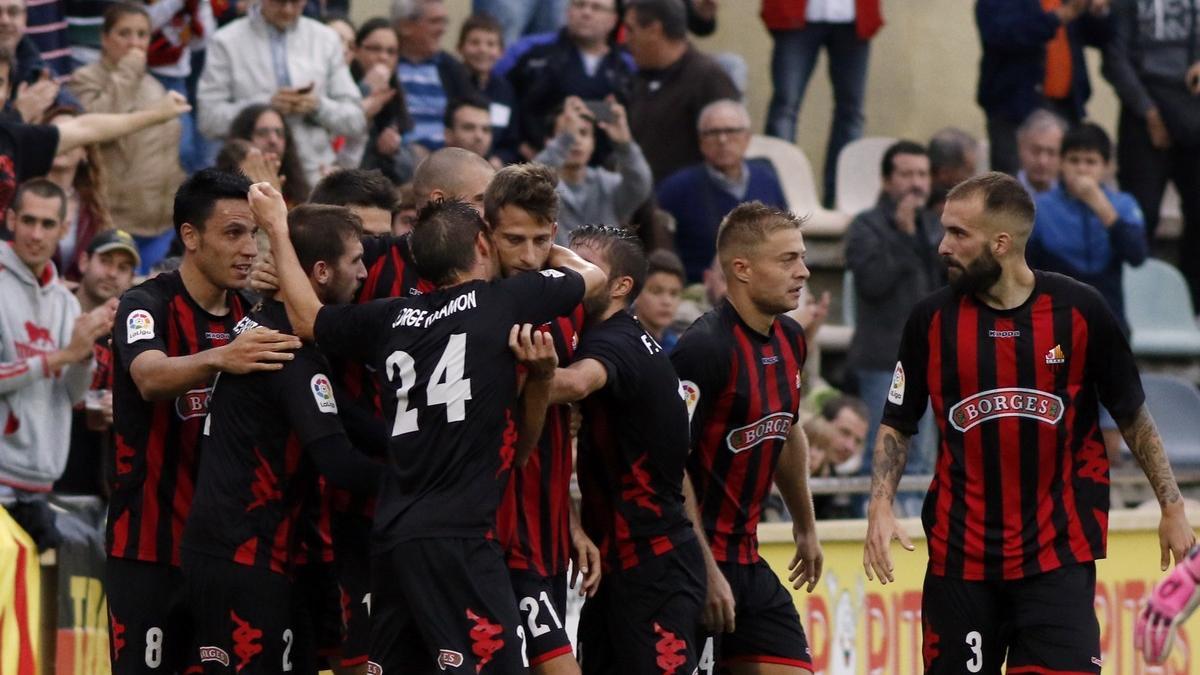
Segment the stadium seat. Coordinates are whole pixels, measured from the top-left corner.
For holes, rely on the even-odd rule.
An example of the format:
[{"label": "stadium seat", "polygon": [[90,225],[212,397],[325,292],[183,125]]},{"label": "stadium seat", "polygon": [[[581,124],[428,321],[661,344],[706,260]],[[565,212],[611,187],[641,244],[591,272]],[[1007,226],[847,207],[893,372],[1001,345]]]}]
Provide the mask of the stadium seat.
[{"label": "stadium seat", "polygon": [[816,236],[837,237],[843,235],[851,219],[843,214],[823,208],[818,196],[811,163],[799,147],[784,140],[756,134],[752,138],[746,155],[750,158],[766,158],[772,163],[781,182],[789,209],[799,215],[807,217],[805,232]]},{"label": "stadium seat", "polygon": [[844,146],[836,161],[836,210],[851,217],[876,204],[881,186],[880,168],[883,156],[889,146],[897,140],[889,137],[863,137]]},{"label": "stadium seat", "polygon": [[1174,375],[1143,373],[1141,377],[1146,397],[1146,404],[1155,421],[1171,464],[1176,467],[1185,466],[1192,468],[1200,467],[1200,390],[1189,381]]},{"label": "stadium seat", "polygon": [[1125,265],[1123,277],[1123,291],[1127,319],[1132,331],[1131,346],[1135,355],[1141,357],[1200,357],[1200,331],[1195,322],[1195,310],[1192,305],[1187,284],[1181,273],[1174,266],[1152,257],[1136,268]]}]

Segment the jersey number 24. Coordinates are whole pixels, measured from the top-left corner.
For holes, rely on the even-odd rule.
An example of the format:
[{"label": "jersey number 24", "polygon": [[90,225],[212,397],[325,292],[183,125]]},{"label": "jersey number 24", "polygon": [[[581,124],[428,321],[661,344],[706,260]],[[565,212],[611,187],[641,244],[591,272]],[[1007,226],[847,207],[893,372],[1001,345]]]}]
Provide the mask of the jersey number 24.
[{"label": "jersey number 24", "polygon": [[[466,401],[471,399],[471,380],[463,378],[466,354],[466,333],[455,333],[450,336],[448,343],[428,380],[425,399],[427,405],[446,405],[447,422],[459,422],[465,419]],[[413,358],[405,351],[394,351],[385,362],[389,382],[400,381],[396,390],[397,408],[391,436],[398,436],[418,430],[418,409],[409,407],[409,393],[417,381],[416,364]]]}]

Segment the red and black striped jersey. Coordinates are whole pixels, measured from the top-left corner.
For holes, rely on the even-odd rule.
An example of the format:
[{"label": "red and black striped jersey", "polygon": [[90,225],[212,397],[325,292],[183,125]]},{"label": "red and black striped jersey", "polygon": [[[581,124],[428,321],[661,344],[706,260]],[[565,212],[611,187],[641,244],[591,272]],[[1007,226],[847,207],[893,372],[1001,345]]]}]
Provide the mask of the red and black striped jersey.
[{"label": "red and black striped jersey", "polygon": [[[316,465],[304,449],[319,440],[344,434],[325,359],[312,344],[305,344],[281,370],[238,375],[222,373],[214,384],[203,439],[203,455],[193,504],[180,546],[186,550],[288,575],[299,561],[302,546],[318,547],[305,551],[305,560],[321,559],[320,533],[321,496]],[[235,329],[239,332],[260,326],[291,332],[283,305],[268,301],[255,310]]]},{"label": "red and black striped jersey", "polygon": [[754,563],[759,559],[757,533],[764,499],[769,494],[780,455],[797,414],[801,396],[801,373],[807,354],[807,345],[801,325],[785,315],[776,318],[767,336],[746,325],[728,299],[698,319],[681,337],[670,358],[680,379],[691,420],[692,449],[687,467],[695,489],[704,527],[714,558],[722,562]]},{"label": "red and black striped jersey", "polygon": [[387,235],[367,236],[362,238],[364,253],[363,262],[369,274],[360,289],[356,301],[360,303],[378,299],[414,296],[434,290],[434,285],[418,276],[412,257],[409,244],[409,234],[399,236]]},{"label": "red and black striped jersey", "polygon": [[606,385],[582,401],[583,421],[578,443],[578,475],[582,498],[582,522],[585,530],[599,548],[605,572],[632,569],[693,539],[695,535],[684,508],[682,484],[688,451],[687,410],[681,395],[680,383],[665,352],[630,313],[621,311],[585,332],[575,359],[595,359],[606,370]]},{"label": "red and black striped jersey", "polygon": [[1098,424],[1099,402],[1118,420],[1135,413],[1145,400],[1134,359],[1118,322],[1101,296],[1089,286],[1055,273],[1035,272],[1035,288],[1026,302],[1011,310],[997,310],[947,287],[919,302],[907,321],[882,423],[907,434],[914,434],[928,399],[942,436],[934,477],[921,514],[929,543],[932,574],[969,580],[1017,579],[1105,557],[1109,500],[1108,458]]},{"label": "red and black striped jersey", "polygon": [[113,392],[115,448],[107,473],[111,491],[107,529],[107,549],[110,556],[164,564],[179,565],[179,543],[193,497],[201,431],[212,383],[205,383],[169,401],[144,401],[130,374],[130,365],[139,354],[156,350],[170,357],[187,356],[231,342],[233,328],[253,304],[240,292],[227,292],[228,313],[222,317],[209,314],[190,297],[177,270],[157,276],[124,293],[120,302],[113,333]]},{"label": "red and black striped jersey", "polygon": [[[504,548],[509,568],[531,570],[542,576],[550,577],[564,572],[569,555],[569,533],[570,484],[572,469],[572,453],[570,429],[570,406],[555,405],[548,408],[543,431],[537,449],[524,467],[513,470],[497,515],[497,541]],[[564,366],[570,362],[576,349],[583,320],[583,308],[581,304],[568,316],[561,317],[540,327],[553,337],[560,364]]]}]

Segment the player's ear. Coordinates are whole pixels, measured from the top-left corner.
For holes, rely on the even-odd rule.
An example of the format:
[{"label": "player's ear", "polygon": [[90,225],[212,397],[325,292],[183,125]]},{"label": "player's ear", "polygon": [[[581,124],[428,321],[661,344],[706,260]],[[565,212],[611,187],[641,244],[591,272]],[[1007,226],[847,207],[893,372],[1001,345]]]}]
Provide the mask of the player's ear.
[{"label": "player's ear", "polygon": [[730,266],[733,276],[740,281],[747,283],[749,282],[750,267],[749,262],[744,258],[736,257],[731,260]]},{"label": "player's ear", "polygon": [[633,278],[629,276],[622,276],[612,280],[610,287],[610,294],[613,299],[627,299],[633,288]]},{"label": "player's ear", "polygon": [[327,284],[331,276],[331,271],[329,265],[324,260],[319,260],[315,263],[310,275],[311,279],[322,285]]},{"label": "player's ear", "polygon": [[179,234],[179,238],[186,251],[194,251],[198,249],[200,239],[202,234],[199,228],[189,222],[185,222],[180,227]]}]

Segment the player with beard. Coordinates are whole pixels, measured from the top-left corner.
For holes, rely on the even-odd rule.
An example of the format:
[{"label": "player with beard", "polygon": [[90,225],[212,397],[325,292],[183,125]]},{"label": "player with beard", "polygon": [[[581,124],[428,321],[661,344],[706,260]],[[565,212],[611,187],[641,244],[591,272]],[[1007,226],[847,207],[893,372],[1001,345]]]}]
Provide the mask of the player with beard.
[{"label": "player with beard", "polygon": [[691,420],[691,450],[686,487],[692,519],[705,552],[708,586],[704,622],[711,633],[702,648],[699,666],[703,673],[786,675],[813,670],[806,637],[790,594],[758,553],[757,526],[772,483],[777,485],[792,517],[795,554],[789,566],[793,587],[812,591],[820,578],[823,561],[808,484],[808,441],[798,418],[801,395],[801,374],[808,351],[802,327],[784,313],[796,310],[808,272],[799,217],[755,201],[734,208],[721,223],[715,242],[728,287],[728,298],[694,322],[681,338],[670,358],[681,381]]},{"label": "player with beard", "polygon": [[[572,456],[569,405],[561,404],[538,408],[535,401],[525,401],[534,411],[545,410],[545,420],[536,448],[525,465],[514,470],[497,515],[497,539],[505,550],[514,590],[527,632],[527,656],[532,671],[541,675],[578,673],[566,627],[567,561],[572,559],[576,573],[575,586],[581,573],[584,577],[580,594],[594,594],[601,572],[598,550],[581,528],[570,495]],[[538,164],[521,164],[501,169],[490,183],[484,197],[486,219],[490,225],[502,273],[507,277],[543,269],[555,242],[558,201],[555,172]],[[583,321],[583,305],[538,328],[552,338],[560,363],[569,363],[574,355]],[[525,419],[524,424],[536,426],[536,421]]]},{"label": "player with beard", "polygon": [[[293,615],[293,588],[312,594],[311,585],[295,583],[303,543],[319,505],[318,472],[332,484],[370,495],[377,489],[378,466],[354,449],[342,428],[329,376],[329,365],[313,344],[307,342],[281,370],[223,375],[214,386],[204,430],[204,456],[191,511],[181,544],[186,584],[196,628],[201,665],[207,672],[285,672],[297,664],[312,664],[316,645]],[[302,205],[288,215],[289,234],[313,292],[325,303],[349,302],[366,274],[362,261],[362,221],[345,207]],[[260,327],[291,333],[285,307],[277,300],[264,300],[233,329],[238,334]]]},{"label": "player with beard", "polygon": [[420,296],[325,308],[299,278],[299,265],[282,225],[287,207],[271,186],[259,183],[251,199],[268,228],[279,265],[289,316],[299,336],[312,336],[331,353],[355,354],[385,374],[391,436],[373,532],[371,670],[381,674],[463,666],[495,673],[524,672],[524,637],[502,552],[494,540],[496,513],[513,461],[520,462],[513,411],[518,390],[514,354],[530,343],[549,356],[550,367],[531,368],[525,391],[536,385],[547,397],[555,359],[550,342],[524,325],[518,338],[514,324],[542,324],[568,312],[588,293],[603,289],[604,273],[564,248],[553,248],[548,263],[551,269],[500,280],[490,233],[477,212],[463,201],[453,200],[427,204],[412,235],[413,255],[422,276],[437,284],[437,289]]},{"label": "player with beard", "polygon": [[255,329],[233,337],[233,328],[253,305],[242,292],[257,254],[254,220],[245,198],[251,184],[244,176],[208,169],[195,173],[176,192],[174,207],[175,232],[185,248],[180,269],[161,274],[126,292],[119,303],[113,334],[113,382],[115,449],[108,471],[111,494],[108,517],[106,577],[113,673],[181,672],[195,662],[191,626],[180,569],[179,541],[190,509],[199,457],[198,447],[212,382],[217,374],[279,370],[301,345],[297,338],[273,330]]},{"label": "player with beard", "polygon": [[939,249],[952,284],[920,301],[907,322],[876,445],[864,564],[868,578],[894,581],[889,545],[894,538],[913,551],[891,507],[918,421],[930,402],[942,439],[922,518],[930,555],[922,597],[925,669],[927,673],[1000,672],[1005,661],[1009,672],[1100,673],[1099,628],[1093,606],[1096,578],[1095,561],[1105,557],[1109,500],[1108,460],[1098,424],[1100,403],[1111,413],[1156,494],[1162,513],[1159,529],[1162,568],[1181,560],[1195,541],[1160,437],[1146,405],[1136,364],[1116,319],[1095,289],[1061,275],[1031,270],[1025,261],[1025,246],[1034,224],[1034,205],[1024,188],[1010,176],[993,172],[961,183],[948,194],[942,221],[946,232]]},{"label": "player with beard", "polygon": [[704,559],[684,506],[683,485],[688,449],[688,419],[680,384],[667,355],[628,310],[645,280],[647,261],[636,235],[622,228],[589,225],[572,232],[572,248],[609,274],[606,293],[585,303],[586,328],[574,362],[556,372],[551,402],[582,401],[583,422],[579,437],[578,464],[583,528],[600,549],[604,579],[595,595],[585,602],[579,625],[579,650],[582,673],[693,673],[698,663],[696,632],[705,597]]}]

